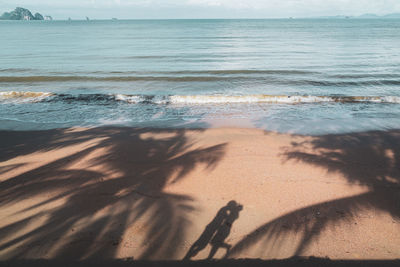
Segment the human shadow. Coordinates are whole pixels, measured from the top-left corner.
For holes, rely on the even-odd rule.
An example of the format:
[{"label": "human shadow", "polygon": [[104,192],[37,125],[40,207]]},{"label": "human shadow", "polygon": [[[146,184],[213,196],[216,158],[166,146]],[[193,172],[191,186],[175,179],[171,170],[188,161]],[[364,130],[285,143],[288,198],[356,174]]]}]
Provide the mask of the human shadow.
[{"label": "human shadow", "polygon": [[[11,175],[14,170],[13,166],[5,168],[3,175],[10,174],[9,178],[0,181],[0,209],[5,210],[11,206],[18,207],[13,214],[16,219],[0,227],[0,254],[3,259],[46,257],[62,259],[114,258],[120,246],[130,246],[129,242],[122,245],[122,239],[128,228],[146,226],[141,232],[141,250],[135,250],[137,259],[170,259],[175,257],[191,223],[190,215],[196,208],[195,200],[189,195],[171,193],[165,190],[167,186],[183,179],[195,168],[201,166],[209,170],[213,169],[224,154],[225,143],[212,146],[200,147],[189,137],[186,129],[142,129],[105,127],[99,128],[72,130],[64,129],[44,131],[14,132],[10,131],[2,134],[9,137],[4,140],[14,139],[10,135],[16,134],[19,143],[29,143],[20,147],[2,142],[1,147],[14,153],[1,155],[1,159],[11,159],[18,156],[64,149],[68,155],[52,159],[48,163]],[[191,130],[192,134],[202,130]]]},{"label": "human shadow", "polygon": [[231,250],[229,256],[233,257],[241,252],[251,250],[257,245],[265,249],[260,249],[260,256],[268,254],[268,248],[279,249],[280,244],[286,240],[289,234],[300,234],[301,236],[293,255],[300,255],[316,240],[320,237],[321,233],[329,227],[334,227],[344,223],[355,225],[355,220],[368,211],[376,211],[383,212],[391,216],[394,221],[400,222],[400,130],[392,131],[378,131],[347,134],[327,135],[313,137],[301,142],[294,142],[288,147],[283,148],[284,161],[298,161],[325,168],[328,173],[335,173],[342,174],[348,183],[365,187],[369,191],[356,195],[327,201],[304,207],[280,216],[273,220],[269,221],[253,230],[237,243]]},{"label": "human shadow", "polygon": [[186,255],[185,254],[184,260],[188,260],[194,257],[209,244],[211,245],[211,249],[209,254],[208,259],[212,259],[220,247],[227,249],[226,254],[227,255],[232,245],[226,243],[225,240],[229,235],[231,231],[231,228],[235,220],[237,220],[239,216],[239,213],[242,209],[244,207],[233,200],[228,202],[228,204],[220,209],[217,213],[213,220],[208,224],[203,232],[190,248]]}]

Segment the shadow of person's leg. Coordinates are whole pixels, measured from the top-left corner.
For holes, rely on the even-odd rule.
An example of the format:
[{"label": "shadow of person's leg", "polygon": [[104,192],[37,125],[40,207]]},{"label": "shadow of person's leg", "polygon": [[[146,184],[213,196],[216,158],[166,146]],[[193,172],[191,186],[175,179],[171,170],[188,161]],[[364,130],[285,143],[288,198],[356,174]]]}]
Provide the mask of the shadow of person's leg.
[{"label": "shadow of person's leg", "polygon": [[232,245],[225,243],[224,243],[220,245],[220,247],[224,247],[226,250],[226,252],[223,258],[224,259],[226,259],[229,253],[232,246]]},{"label": "shadow of person's leg", "polygon": [[212,259],[218,250],[219,249],[219,245],[213,244],[211,250],[207,259],[210,260],[208,259]]},{"label": "shadow of person's leg", "polygon": [[189,250],[183,259],[184,260],[189,260],[193,257],[195,257],[202,248],[195,244],[194,244]]},{"label": "shadow of person's leg", "polygon": [[219,248],[225,248],[226,250],[225,256],[223,257],[224,259],[227,258],[229,252],[231,247],[233,247],[229,244],[225,243],[218,243],[220,244],[216,244],[212,245],[212,247],[209,255],[207,259],[212,259],[215,255]]}]

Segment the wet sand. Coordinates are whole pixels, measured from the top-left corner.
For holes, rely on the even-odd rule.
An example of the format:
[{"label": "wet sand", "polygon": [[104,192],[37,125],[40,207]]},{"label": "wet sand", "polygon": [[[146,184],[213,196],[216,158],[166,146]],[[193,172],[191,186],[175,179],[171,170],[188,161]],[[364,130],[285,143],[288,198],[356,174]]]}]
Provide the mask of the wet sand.
[{"label": "wet sand", "polygon": [[115,128],[63,129],[40,131],[1,131],[0,137],[0,260],[15,259],[116,259],[125,258],[159,260],[207,259],[213,248],[213,259],[232,258],[284,259],[294,256],[309,256],[356,260],[400,258],[400,131],[355,133],[346,135],[302,136],[279,134],[255,129],[231,128],[188,130]]}]

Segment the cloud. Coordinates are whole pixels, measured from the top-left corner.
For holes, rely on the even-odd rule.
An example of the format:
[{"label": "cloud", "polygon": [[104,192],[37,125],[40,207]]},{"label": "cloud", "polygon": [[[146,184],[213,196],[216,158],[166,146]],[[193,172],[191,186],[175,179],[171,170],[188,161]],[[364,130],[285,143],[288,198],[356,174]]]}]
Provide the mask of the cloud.
[{"label": "cloud", "polygon": [[297,10],[301,12],[309,10],[318,11],[326,11],[330,10],[331,12],[344,11],[351,13],[357,12],[360,10],[365,10],[381,12],[385,11],[390,12],[393,10],[400,11],[400,0],[356,0],[358,1],[350,0],[188,0],[185,4],[196,6],[218,6],[228,8],[240,8],[272,10],[278,11],[280,13],[290,10],[292,11]]}]

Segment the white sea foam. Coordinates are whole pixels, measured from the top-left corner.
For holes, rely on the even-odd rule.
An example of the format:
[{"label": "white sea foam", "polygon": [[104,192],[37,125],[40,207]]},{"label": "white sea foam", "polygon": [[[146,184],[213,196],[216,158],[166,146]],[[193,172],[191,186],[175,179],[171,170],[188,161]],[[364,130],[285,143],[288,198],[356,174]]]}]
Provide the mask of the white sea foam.
[{"label": "white sea foam", "polygon": [[128,95],[120,94],[116,94],[115,96],[115,100],[120,101],[124,101],[130,103],[138,103],[142,101],[142,98],[138,95]]},{"label": "white sea foam", "polygon": [[141,103],[158,104],[219,104],[252,103],[290,104],[313,103],[340,102],[345,103],[371,102],[369,103],[395,103],[400,104],[400,96],[317,96],[263,95],[233,95],[231,96],[217,95],[137,95],[117,94],[113,95],[108,94],[80,95],[67,95],[65,94],[59,95],[47,92],[29,92],[9,91],[7,92],[0,92],[0,100],[12,100],[26,102],[37,102],[50,99],[56,101],[61,101],[66,100],[71,101],[75,100],[96,101],[102,100],[111,101],[120,101],[135,104]]},{"label": "white sea foam", "polygon": [[7,91],[3,92],[0,92],[0,100],[7,100],[23,102],[38,102],[43,100],[54,95],[53,93],[45,92],[40,92],[20,91]]},{"label": "white sea foam", "polygon": [[289,104],[312,103],[335,102],[365,102],[388,103],[400,103],[400,97],[394,96],[385,96],[381,97],[369,96],[295,96],[273,95],[256,95],[234,96],[226,96],[197,95],[193,96],[170,96],[169,98],[171,103],[190,104],[205,104],[212,103],[216,104],[221,103],[266,103]]},{"label": "white sea foam", "polygon": [[325,96],[293,96],[255,95],[233,96],[207,95],[187,95],[155,96],[134,95],[130,95],[116,94],[115,99],[119,101],[124,101],[130,103],[144,103],[144,102],[156,104],[165,104],[169,103],[182,104],[213,104],[236,103],[285,103],[289,104],[296,103],[307,103],[330,102],[334,102],[335,99]]},{"label": "white sea foam", "polygon": [[331,98],[322,96],[292,96],[256,95],[234,96],[227,96],[205,95],[197,95],[193,96],[170,96],[170,101],[173,103],[201,104],[216,103],[214,104],[223,103],[289,103],[303,103],[326,102],[330,102],[333,100]]}]

